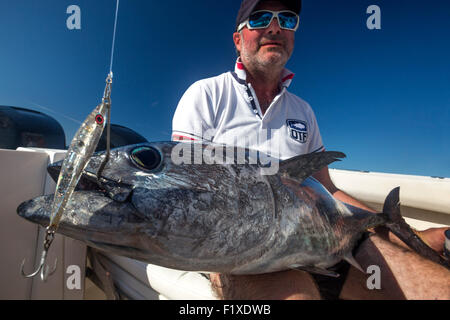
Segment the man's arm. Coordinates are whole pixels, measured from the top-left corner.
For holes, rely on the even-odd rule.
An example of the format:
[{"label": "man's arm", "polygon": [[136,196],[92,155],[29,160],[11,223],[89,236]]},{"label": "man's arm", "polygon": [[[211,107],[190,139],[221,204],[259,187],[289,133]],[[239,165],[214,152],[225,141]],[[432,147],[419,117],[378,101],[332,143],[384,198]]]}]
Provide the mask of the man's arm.
[{"label": "man's arm", "polygon": [[193,141],[210,140],[212,135],[212,130],[214,127],[214,108],[208,93],[204,86],[202,81],[198,81],[191,85],[183,95],[179,102],[173,117],[172,124],[172,141]]},{"label": "man's arm", "polygon": [[362,209],[372,212],[376,212],[376,211],[368,207],[364,204],[336,187],[332,181],[329,172],[328,166],[323,168],[312,176],[317,179],[335,198],[343,202]]}]

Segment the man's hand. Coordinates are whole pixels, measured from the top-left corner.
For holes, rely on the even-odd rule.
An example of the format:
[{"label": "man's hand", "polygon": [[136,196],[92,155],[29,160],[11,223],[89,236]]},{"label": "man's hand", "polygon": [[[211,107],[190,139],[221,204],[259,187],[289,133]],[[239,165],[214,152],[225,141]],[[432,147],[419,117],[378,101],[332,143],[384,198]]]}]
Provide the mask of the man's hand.
[{"label": "man's hand", "polygon": [[446,227],[443,227],[439,228],[430,228],[426,230],[422,231],[417,231],[418,234],[423,241],[429,246],[440,254],[442,255],[443,254],[445,238],[445,231],[450,229],[450,228]]}]

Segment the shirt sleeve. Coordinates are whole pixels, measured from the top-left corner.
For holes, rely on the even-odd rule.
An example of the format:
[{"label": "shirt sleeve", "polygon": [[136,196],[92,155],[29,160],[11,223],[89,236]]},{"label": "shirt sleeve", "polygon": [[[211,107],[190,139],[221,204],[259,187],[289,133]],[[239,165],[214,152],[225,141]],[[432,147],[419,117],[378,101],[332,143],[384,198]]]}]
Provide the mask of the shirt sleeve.
[{"label": "shirt sleeve", "polygon": [[310,139],[308,151],[309,153],[320,152],[324,151],[325,150],[317,121],[314,113],[312,109],[310,109],[311,111],[311,117],[310,124],[311,122],[310,135]]},{"label": "shirt sleeve", "polygon": [[210,93],[205,85],[200,80],[189,87],[179,102],[174,115],[172,123],[172,140],[176,141],[187,140],[193,141],[196,140],[202,140],[211,141],[214,135],[214,109]]}]

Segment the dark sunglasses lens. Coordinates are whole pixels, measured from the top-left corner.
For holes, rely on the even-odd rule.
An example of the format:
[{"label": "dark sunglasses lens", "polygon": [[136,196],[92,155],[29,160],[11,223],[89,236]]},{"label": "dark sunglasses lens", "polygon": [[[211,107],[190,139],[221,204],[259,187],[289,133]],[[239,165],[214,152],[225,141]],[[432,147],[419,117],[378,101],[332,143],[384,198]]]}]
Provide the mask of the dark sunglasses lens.
[{"label": "dark sunglasses lens", "polygon": [[269,25],[272,18],[272,13],[268,12],[258,12],[251,14],[248,21],[251,28],[263,28],[268,26]]},{"label": "dark sunglasses lens", "polygon": [[290,12],[280,12],[279,15],[279,19],[280,25],[282,28],[289,29],[295,29],[296,25],[297,27],[298,20],[298,16]]}]

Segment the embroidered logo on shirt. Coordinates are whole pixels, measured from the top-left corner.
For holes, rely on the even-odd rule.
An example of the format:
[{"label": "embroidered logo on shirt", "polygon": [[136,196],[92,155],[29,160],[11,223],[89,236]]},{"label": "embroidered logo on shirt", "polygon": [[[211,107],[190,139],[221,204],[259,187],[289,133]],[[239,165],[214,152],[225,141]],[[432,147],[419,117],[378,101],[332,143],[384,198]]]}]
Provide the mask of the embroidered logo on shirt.
[{"label": "embroidered logo on shirt", "polygon": [[296,120],[292,119],[288,119],[286,122],[288,127],[290,137],[295,140],[301,143],[305,143],[307,142],[308,132],[308,126],[306,121]]}]

